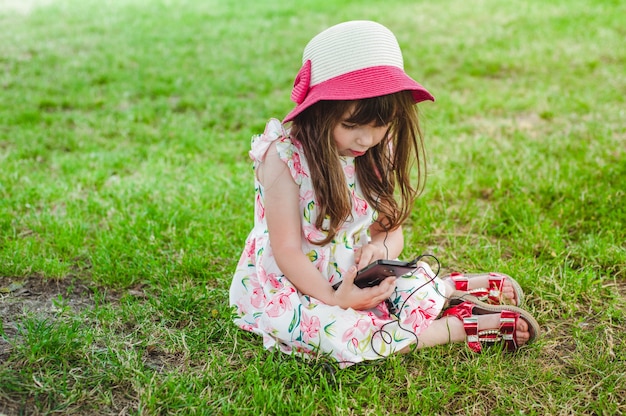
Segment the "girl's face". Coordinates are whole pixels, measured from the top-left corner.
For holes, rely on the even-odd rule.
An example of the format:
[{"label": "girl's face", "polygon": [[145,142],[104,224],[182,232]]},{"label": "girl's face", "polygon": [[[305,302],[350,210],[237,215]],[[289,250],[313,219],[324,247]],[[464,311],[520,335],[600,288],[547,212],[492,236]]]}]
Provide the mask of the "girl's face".
[{"label": "girl's face", "polygon": [[349,109],[342,117],[333,130],[333,137],[339,153],[342,156],[356,157],[364,155],[369,149],[379,144],[386,136],[389,128],[389,124],[378,126],[373,122],[369,124],[365,125],[356,124],[349,121],[353,109]]}]

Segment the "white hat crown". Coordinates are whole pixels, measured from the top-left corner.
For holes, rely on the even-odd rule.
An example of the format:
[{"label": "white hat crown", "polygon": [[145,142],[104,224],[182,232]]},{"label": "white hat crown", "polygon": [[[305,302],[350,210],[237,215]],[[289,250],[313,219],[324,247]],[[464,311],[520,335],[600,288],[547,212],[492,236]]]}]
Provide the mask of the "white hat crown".
[{"label": "white hat crown", "polygon": [[311,76],[310,83],[311,87],[335,77],[354,71],[366,68],[380,66],[393,66],[404,70],[403,59],[397,39],[391,31],[379,23],[368,21],[351,21],[336,25],[318,34],[306,46],[303,55],[302,62],[311,61]]}]

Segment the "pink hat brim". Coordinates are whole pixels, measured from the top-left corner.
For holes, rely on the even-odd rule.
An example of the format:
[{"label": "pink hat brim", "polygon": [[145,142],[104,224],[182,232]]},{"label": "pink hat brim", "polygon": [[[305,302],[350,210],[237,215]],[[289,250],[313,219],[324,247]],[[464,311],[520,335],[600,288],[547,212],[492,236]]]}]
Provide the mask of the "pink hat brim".
[{"label": "pink hat brim", "polygon": [[324,100],[355,100],[380,96],[407,90],[411,91],[415,103],[427,100],[434,101],[434,97],[421,85],[408,76],[402,69],[394,66],[375,66],[354,71],[329,79],[310,88],[303,102],[299,104],[284,118],[283,123],[289,122],[304,110],[317,102]]}]

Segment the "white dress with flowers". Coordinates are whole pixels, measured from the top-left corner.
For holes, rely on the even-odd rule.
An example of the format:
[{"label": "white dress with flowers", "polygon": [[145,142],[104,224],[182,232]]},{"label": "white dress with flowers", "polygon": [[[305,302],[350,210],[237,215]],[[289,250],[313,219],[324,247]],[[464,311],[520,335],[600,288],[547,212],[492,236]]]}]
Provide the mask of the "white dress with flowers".
[{"label": "white dress with flowers", "polygon": [[[327,355],[345,365],[386,356],[415,343],[418,335],[440,314],[444,303],[442,283],[427,266],[416,273],[397,278],[397,289],[391,300],[398,312],[398,318],[390,314],[384,302],[370,310],[343,309],[337,306],[331,306],[298,291],[277,266],[270,244],[264,212],[264,189],[257,179],[255,185],[255,207],[254,228],[248,236],[230,288],[230,303],[235,309],[235,323],[241,328],[262,335],[265,348],[278,348],[284,352],[308,356]],[[263,134],[253,137],[250,154],[256,169],[272,143],[276,143],[279,157],[288,167],[295,182],[299,185],[302,233],[302,250],[321,273],[332,284],[341,281],[343,275],[354,263],[354,250],[367,242],[367,231],[377,215],[363,197],[356,179],[354,157],[342,157],[341,162],[353,201],[352,220],[345,223],[332,242],[324,246],[315,245],[309,241],[319,241],[325,234],[314,226],[317,212],[314,200],[312,184],[306,159],[299,143],[291,139],[278,120],[271,119]]]}]

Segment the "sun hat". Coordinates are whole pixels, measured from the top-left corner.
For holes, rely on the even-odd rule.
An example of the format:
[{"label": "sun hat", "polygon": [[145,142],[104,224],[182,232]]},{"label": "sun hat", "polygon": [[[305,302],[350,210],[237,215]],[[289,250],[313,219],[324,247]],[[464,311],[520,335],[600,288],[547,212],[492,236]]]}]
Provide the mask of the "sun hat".
[{"label": "sun hat", "polygon": [[321,100],[353,100],[376,97],[406,90],[410,91],[416,103],[426,100],[434,101],[434,97],[422,86],[404,72],[403,58],[397,39],[391,31],[381,24],[371,21],[348,21],[331,27],[316,35],[305,47],[302,59],[302,66],[296,77],[290,98],[296,103],[296,107],[284,118],[283,123],[290,121],[307,108]]}]

